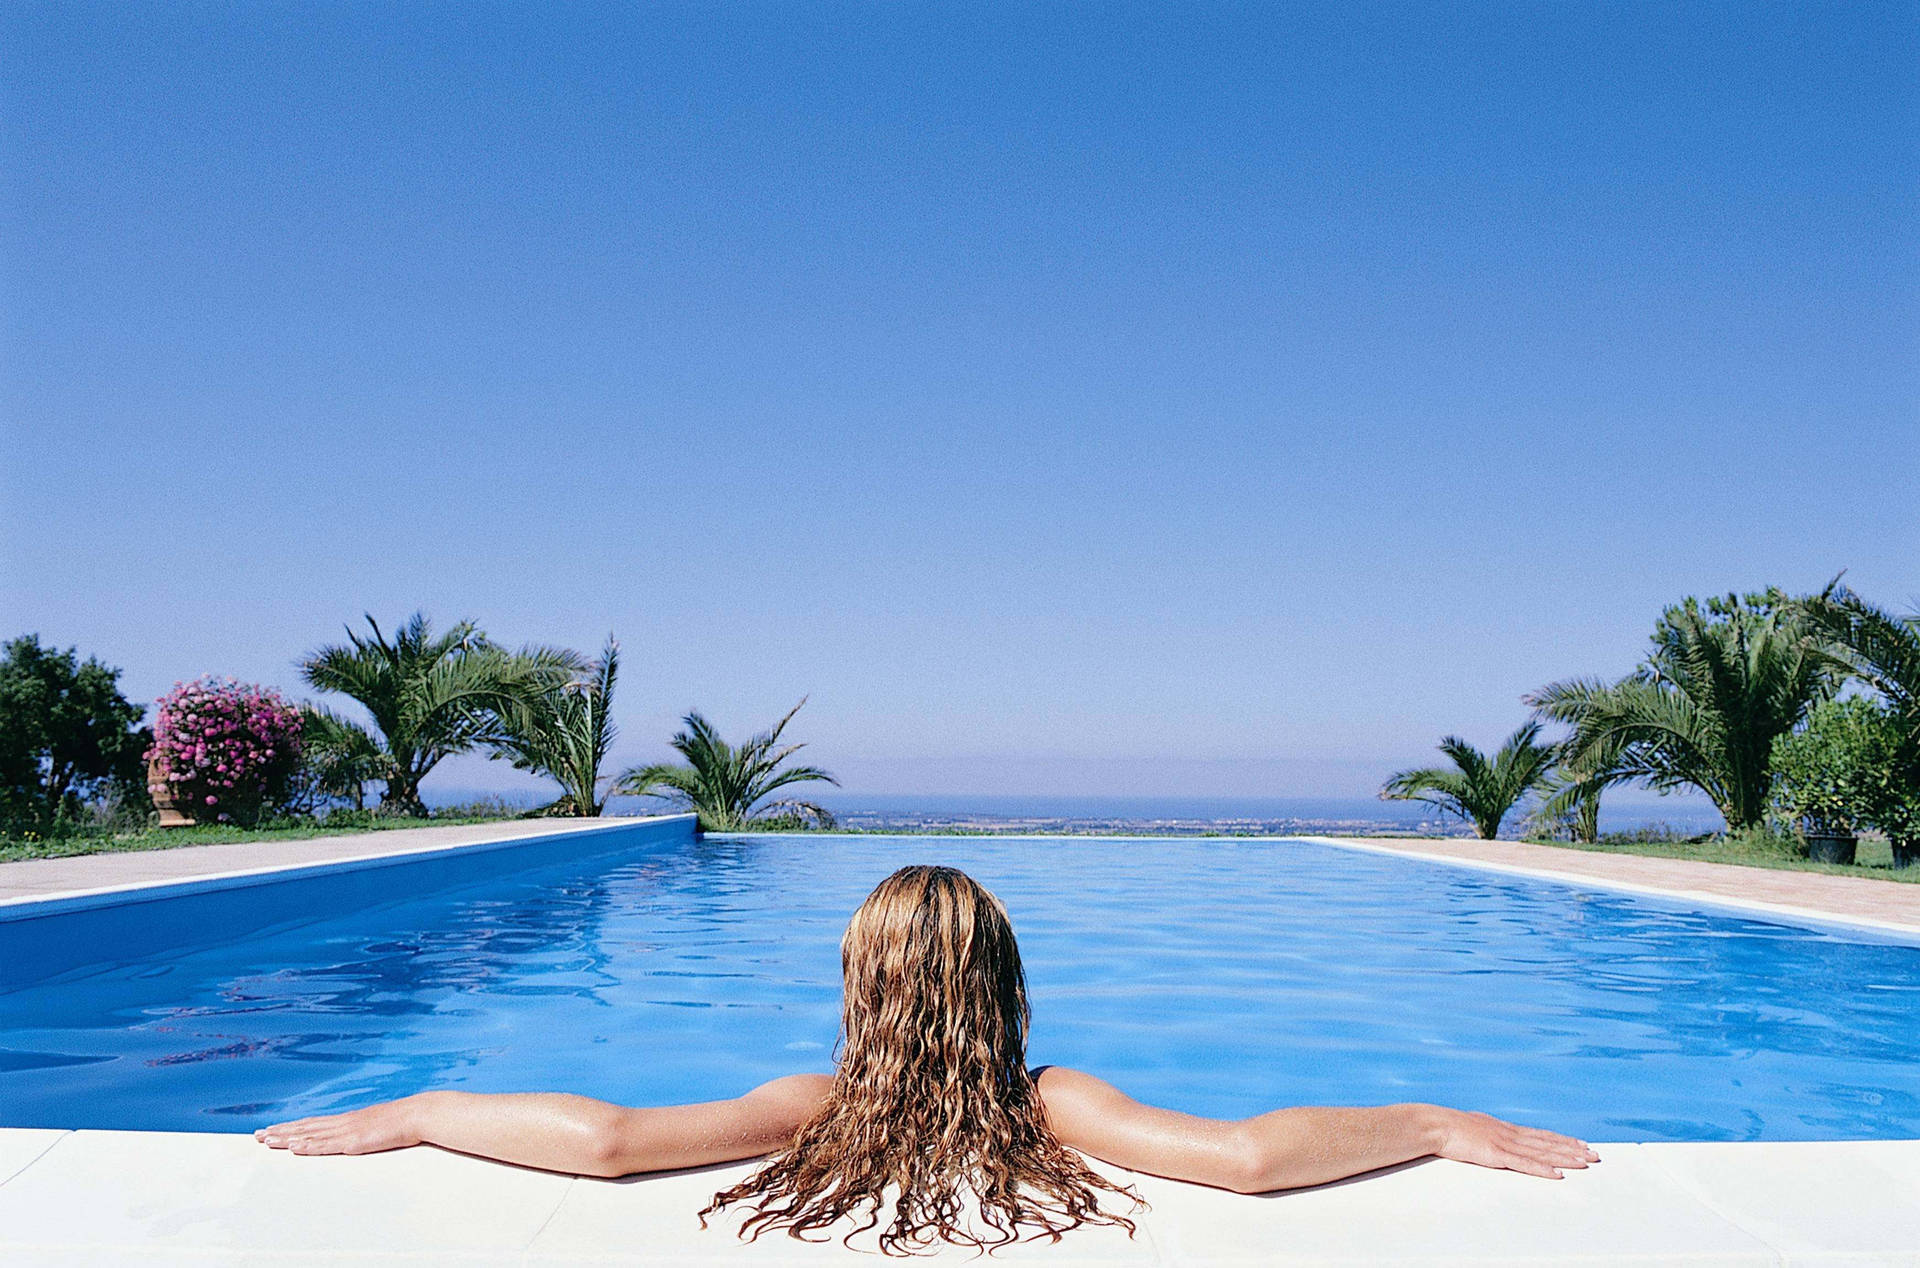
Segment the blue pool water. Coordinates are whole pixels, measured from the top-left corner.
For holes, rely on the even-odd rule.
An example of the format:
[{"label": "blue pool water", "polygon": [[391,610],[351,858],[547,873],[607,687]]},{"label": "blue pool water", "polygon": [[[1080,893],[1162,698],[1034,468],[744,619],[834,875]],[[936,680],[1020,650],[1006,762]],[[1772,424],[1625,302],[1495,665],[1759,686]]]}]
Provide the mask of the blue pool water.
[{"label": "blue pool water", "polygon": [[1920,947],[1303,842],[742,836],[647,845],[408,899],[390,894],[349,914],[78,971],[0,992],[0,1125],[231,1131],[440,1086],[487,1091],[558,1089],[640,1104],[728,1096],[783,1072],[830,1069],[838,1006],[837,941],[847,916],[877,879],[907,861],[963,866],[1008,903],[1026,955],[1036,1008],[1032,1059],[1090,1069],[1145,1099],[1199,1113],[1237,1117],[1282,1104],[1443,1101],[1606,1141],[1920,1137]]}]

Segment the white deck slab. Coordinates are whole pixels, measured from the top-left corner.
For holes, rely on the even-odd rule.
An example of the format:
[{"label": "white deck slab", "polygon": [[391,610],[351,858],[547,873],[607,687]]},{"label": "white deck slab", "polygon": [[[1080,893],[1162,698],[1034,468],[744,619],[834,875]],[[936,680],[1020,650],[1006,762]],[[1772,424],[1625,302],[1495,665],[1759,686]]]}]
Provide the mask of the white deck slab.
[{"label": "white deck slab", "polygon": [[[739,1239],[740,1211],[713,1217],[707,1230],[700,1227],[697,1214],[717,1192],[748,1173],[750,1168],[729,1166],[657,1176],[615,1180],[577,1180],[557,1213],[529,1247],[531,1262],[560,1265],[603,1262],[769,1264],[821,1265],[875,1260],[877,1241],[871,1232],[854,1238],[851,1251],[838,1240],[858,1224],[850,1224],[829,1242],[802,1242],[782,1233],[764,1234],[754,1243]],[[1051,1264],[1153,1264],[1161,1262],[1150,1239],[1143,1235],[1130,1241],[1122,1230],[1105,1227],[1082,1230],[1056,1247],[1030,1244],[1007,1247],[993,1257],[1011,1263],[1042,1261]],[[644,1228],[644,1256],[636,1258],[634,1233]],[[937,1258],[950,1260],[968,1257],[951,1252]]]},{"label": "white deck slab", "polygon": [[212,878],[265,874],[285,869],[337,863],[348,864],[403,855],[465,849],[471,846],[665,821],[690,815],[517,820],[363,832],[325,837],[234,842],[148,850],[112,852],[0,863],[0,906]]},{"label": "white deck slab", "polygon": [[1578,887],[1584,885],[1671,898],[1710,909],[1729,906],[1796,922],[1874,929],[1901,935],[1920,934],[1920,884],[1867,875],[1853,876],[1748,866],[1736,863],[1633,855],[1523,842],[1472,839],[1366,838],[1308,836],[1299,838],[1326,845],[1544,879]]},{"label": "white deck slab", "polygon": [[0,1186],[27,1168],[64,1136],[70,1133],[62,1129],[13,1129],[0,1132]]},{"label": "white deck slab", "polygon": [[1608,1262],[1713,1265],[1772,1265],[1778,1260],[1765,1242],[1667,1181],[1640,1153],[1644,1146],[1596,1145],[1605,1162],[1558,1182],[1431,1159],[1380,1175],[1306,1190],[1251,1198],[1183,1185],[1155,1186],[1155,1226],[1172,1264],[1581,1263],[1601,1256]]},{"label": "white deck slab", "polygon": [[514,1253],[526,1246],[560,1204],[572,1179],[416,1149],[360,1158],[293,1158],[240,1135],[73,1131],[0,1188],[0,1263],[65,1263],[70,1252],[117,1252],[125,1264],[154,1252],[177,1252],[188,1257],[226,1251],[264,1259],[284,1251],[345,1260],[393,1251],[430,1252],[453,1262],[477,1255]]},{"label": "white deck slab", "polygon": [[1797,1265],[1920,1264],[1920,1142],[1811,1142],[1757,1150],[1751,1145],[1712,1143],[1662,1145],[1653,1150],[1651,1161],[1688,1193],[1767,1240]]},{"label": "white deck slab", "polygon": [[[232,1135],[0,1129],[0,1168],[28,1159],[0,1188],[0,1262],[12,1267],[213,1263],[506,1265],[759,1263],[768,1265],[878,1262],[872,1253],[771,1235],[748,1245],[737,1240],[727,1219],[702,1232],[694,1215],[712,1194],[748,1171],[736,1166],[623,1181],[571,1179],[422,1148],[362,1158],[298,1158]],[[1056,1245],[1026,1244],[995,1256],[1015,1262],[1057,1264],[1495,1264],[1850,1265],[1920,1265],[1920,1141],[1798,1144],[1598,1145],[1605,1161],[1556,1183],[1434,1160],[1312,1190],[1250,1198],[1121,1172],[1151,1204],[1133,1241],[1110,1229],[1082,1229]],[[951,1249],[933,1257],[942,1262],[977,1262]]]}]

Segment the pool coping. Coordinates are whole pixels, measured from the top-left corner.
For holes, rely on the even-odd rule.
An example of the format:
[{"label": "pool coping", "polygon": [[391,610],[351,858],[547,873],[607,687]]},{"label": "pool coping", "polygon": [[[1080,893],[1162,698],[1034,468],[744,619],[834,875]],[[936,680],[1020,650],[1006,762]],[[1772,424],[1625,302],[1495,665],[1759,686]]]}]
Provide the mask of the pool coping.
[{"label": "pool coping", "polygon": [[[1452,866],[1545,880],[1561,885],[1620,891],[1710,909],[1758,913],[1829,931],[1865,931],[1893,935],[1904,944],[1920,937],[1920,887],[1872,878],[1839,877],[1834,879],[1912,888],[1913,916],[1907,920],[1893,920],[1824,908],[1730,895],[1714,891],[1595,875],[1589,872],[1483,859],[1422,848],[1395,838],[1348,838],[1325,836],[1299,836],[1273,839],[1302,840],[1342,848]],[[1794,875],[1739,865],[1698,860],[1651,859],[1659,863],[1760,872],[1763,876]],[[1420,845],[1451,843],[1451,838],[1416,838]],[[1640,860],[1643,856],[1601,855],[1612,861]],[[1525,845],[1529,842],[1474,842],[1479,845]]]},{"label": "pool coping", "polygon": [[[179,857],[169,850],[111,852],[0,864],[0,921],[137,902],[159,901],[182,895],[290,881],[334,871],[351,871],[403,865],[454,852],[474,854],[493,852],[560,835],[590,835],[646,825],[695,820],[697,815],[684,814],[459,825],[275,841],[218,843],[204,846],[181,846],[177,850],[218,851],[233,847],[285,847],[285,853],[316,855],[245,867],[202,870],[191,867],[208,856]],[[164,874],[102,885],[42,891],[22,890],[8,882],[19,874],[7,870],[49,863],[75,865],[61,870],[126,870],[120,859],[148,862]],[[421,842],[422,835],[471,834],[479,829],[483,839]],[[343,846],[385,846],[340,854]]]},{"label": "pool coping", "polygon": [[[862,1247],[798,1243],[780,1235],[742,1245],[727,1218],[703,1232],[693,1215],[715,1191],[748,1174],[750,1163],[615,1180],[579,1178],[507,1166],[427,1147],[361,1157],[295,1158],[238,1135],[0,1129],[0,1258],[12,1268],[64,1268],[68,1265],[230,1263],[516,1265],[884,1262]],[[1555,1183],[1433,1158],[1311,1189],[1248,1197],[1097,1165],[1148,1201],[1133,1241],[1110,1227],[1075,1230],[1056,1245],[1025,1243],[995,1257],[1063,1264],[1482,1264],[1796,1265],[1920,1264],[1920,1140],[1759,1144],[1597,1144],[1603,1162]],[[927,1258],[944,1263],[974,1258],[950,1249]]]},{"label": "pool coping", "polygon": [[[379,867],[453,851],[485,851],[559,833],[590,832],[694,818],[688,814],[460,825],[271,842],[236,842],[169,850],[115,852],[0,863],[0,920],[18,916],[27,907],[39,914],[142,899],[142,891],[161,890],[178,895],[207,889],[293,879],[329,869]],[[1032,834],[988,834],[958,839],[1052,841],[1261,842],[1298,841],[1551,881],[1559,884],[1640,894],[1712,909],[1751,912],[1825,929],[1870,931],[1906,939],[1920,934],[1920,885],[1840,876],[1834,880],[1912,890],[1912,916],[1891,920],[1821,906],[1744,897],[1667,881],[1596,875],[1586,870],[1468,857],[1454,851],[1465,848],[1551,849],[1517,842],[1469,842],[1453,838],[1348,837],[1313,834],[1281,834],[1226,838],[1138,836],[1116,833],[1071,838]],[[1579,852],[1568,862],[1603,859],[1615,870],[1663,873],[1690,872],[1702,878],[1724,879],[1730,873],[1755,872],[1775,885],[1797,873],[1745,868],[1738,864]],[[17,879],[49,864],[67,872],[149,870],[163,873],[102,885],[47,889],[23,887]],[[265,846],[293,855],[315,855],[247,867],[206,869],[197,866],[214,853]],[[789,833],[712,834],[848,839],[895,834],[809,832]],[[466,837],[424,845],[416,844],[423,835]]]}]

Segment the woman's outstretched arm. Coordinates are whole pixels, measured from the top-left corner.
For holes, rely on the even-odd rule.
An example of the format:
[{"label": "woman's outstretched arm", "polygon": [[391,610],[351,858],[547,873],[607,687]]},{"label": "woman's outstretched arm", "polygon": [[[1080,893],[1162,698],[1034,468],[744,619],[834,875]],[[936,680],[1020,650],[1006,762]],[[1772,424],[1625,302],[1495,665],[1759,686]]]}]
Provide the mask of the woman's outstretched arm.
[{"label": "woman's outstretched arm", "polygon": [[477,1156],[564,1173],[610,1177],[753,1158],[782,1148],[818,1109],[832,1082],[827,1075],[797,1075],[774,1080],[732,1100],[656,1108],[629,1108],[570,1094],[475,1094],[449,1091],[424,1093],[346,1113],[298,1120],[255,1132],[262,1143],[299,1154],[365,1154],[426,1143]]},{"label": "woman's outstretched arm", "polygon": [[1060,1067],[1046,1067],[1039,1085],[1050,1127],[1063,1143],[1126,1169],[1248,1193],[1310,1186],[1432,1155],[1554,1179],[1562,1178],[1562,1169],[1582,1169],[1599,1158],[1583,1141],[1478,1114],[1419,1104],[1363,1108],[1290,1108],[1238,1121],[1203,1118],[1141,1104],[1095,1076]]}]

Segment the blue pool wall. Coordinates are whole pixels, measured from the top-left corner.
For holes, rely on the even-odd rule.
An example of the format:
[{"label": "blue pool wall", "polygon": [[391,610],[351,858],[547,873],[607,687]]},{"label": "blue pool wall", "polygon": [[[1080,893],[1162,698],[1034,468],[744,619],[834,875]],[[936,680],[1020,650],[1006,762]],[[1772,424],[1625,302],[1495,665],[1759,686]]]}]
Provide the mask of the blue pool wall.
[{"label": "blue pool wall", "polygon": [[695,840],[697,816],[687,814],[557,833],[293,867],[258,873],[212,877],[0,905],[0,992],[161,951],[226,942],[264,931],[332,918],[371,907],[490,880],[494,877],[647,846],[678,847]]}]

